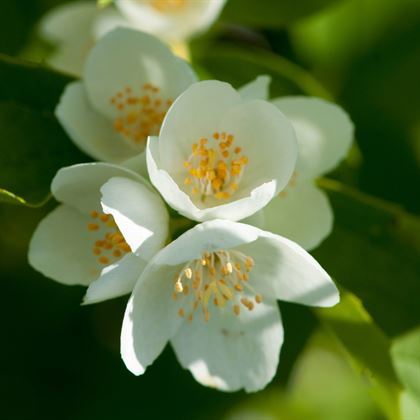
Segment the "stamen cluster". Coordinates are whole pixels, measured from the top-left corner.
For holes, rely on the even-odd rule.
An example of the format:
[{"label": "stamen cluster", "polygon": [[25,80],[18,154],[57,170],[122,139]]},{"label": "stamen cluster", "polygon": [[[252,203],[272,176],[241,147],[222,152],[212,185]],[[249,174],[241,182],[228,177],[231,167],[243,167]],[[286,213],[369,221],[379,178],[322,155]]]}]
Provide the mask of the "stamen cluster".
[{"label": "stamen cluster", "polygon": [[105,230],[103,238],[95,240],[92,251],[94,255],[98,256],[98,261],[100,264],[107,265],[115,261],[120,258],[131,250],[117,226],[112,216],[94,210],[89,214],[94,221],[89,223],[87,227],[89,231],[94,232]]},{"label": "stamen cluster", "polygon": [[118,115],[114,122],[114,129],[124,137],[136,145],[141,145],[146,141],[148,136],[157,135],[164,118],[173,101],[170,99],[164,99],[159,96],[160,89],[150,83],[146,83],[141,88],[141,92],[139,95],[134,93],[132,88],[128,86],[123,90],[114,95],[110,100],[118,111]]},{"label": "stamen cluster", "polygon": [[[183,307],[179,309],[178,315],[182,317],[187,316],[188,320],[193,321],[194,311],[200,307],[206,322],[210,319],[209,305],[211,301],[217,308],[225,308],[229,303],[235,315],[240,315],[241,305],[251,311],[254,307],[254,301],[257,305],[263,301],[261,295],[257,294],[249,283],[249,274],[254,265],[253,259],[236,250],[222,250],[215,252],[205,252],[201,258],[187,263],[175,278],[173,297],[175,300],[180,294],[190,298]],[[250,294],[255,296],[253,300],[247,298]]]},{"label": "stamen cluster", "polygon": [[248,163],[248,159],[245,155],[241,155],[242,149],[233,145],[235,139],[233,134],[215,132],[210,140],[206,138],[201,138],[199,142],[192,144],[192,152],[188,159],[184,162],[184,166],[188,171],[188,175],[184,180],[184,184],[191,187],[191,194],[200,196],[201,201],[205,201],[206,197],[212,196],[220,200],[225,200],[230,198],[233,193],[237,190],[244,172],[245,167]]}]

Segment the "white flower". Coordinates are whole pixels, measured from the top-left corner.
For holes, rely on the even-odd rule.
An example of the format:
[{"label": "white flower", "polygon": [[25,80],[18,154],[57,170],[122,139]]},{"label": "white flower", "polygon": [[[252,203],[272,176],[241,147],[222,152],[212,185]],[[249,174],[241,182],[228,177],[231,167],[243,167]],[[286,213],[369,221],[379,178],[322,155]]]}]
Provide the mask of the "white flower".
[{"label": "white flower", "polygon": [[154,37],[141,32],[125,28],[119,28],[107,34],[94,47],[87,58],[83,81],[70,83],[67,87],[56,110],[57,117],[73,141],[85,152],[98,160],[120,163],[140,153],[144,148],[147,137],[158,133],[163,119],[172,101],[192,83],[196,81],[196,76],[188,64],[175,56],[167,47]]},{"label": "white flower", "polygon": [[[32,266],[46,276],[66,285],[82,285],[89,286],[84,303],[93,303],[130,293],[146,263],[164,244],[168,235],[168,215],[164,204],[160,198],[144,180],[133,171],[115,165],[103,163],[73,165],[59,170],[52,183],[51,190],[54,196],[61,204],[41,221],[33,235],[29,249],[29,261]],[[134,185],[136,199],[142,202],[137,208],[137,244],[125,241],[111,215],[102,212],[100,187],[112,177],[121,177]],[[122,189],[119,193],[123,198],[127,190]]]},{"label": "white flower", "polygon": [[[333,213],[327,196],[315,183],[316,178],[334,169],[347,154],[351,145],[353,138],[354,127],[349,117],[339,106],[319,98],[294,96],[278,98],[271,101],[291,122],[296,132],[298,147],[298,159],[295,171],[287,187],[251,220],[246,221],[262,228],[286,237],[298,243],[306,249],[313,249],[331,233],[333,222]],[[268,99],[268,86],[270,79],[266,76],[261,76],[247,85],[246,90],[248,97]]]},{"label": "white flower", "polygon": [[276,299],[308,305],[327,307],[335,305],[339,300],[337,288],[322,267],[305,251],[292,241],[249,225],[223,220],[213,220],[195,226],[158,253],[146,267],[136,285],[127,307],[122,328],[121,343],[122,358],[130,371],[137,375],[143,374],[145,370],[158,356],[170,340],[180,364],[191,371],[197,381],[205,385],[228,391],[234,391],[243,388],[248,392],[260,390],[272,379],[276,371],[283,338],[283,328]]},{"label": "white flower", "polygon": [[121,0],[116,0],[115,3],[123,15],[135,25],[143,30],[168,41],[172,42],[185,40],[195,34],[205,31],[218,17],[226,1],[227,0]]},{"label": "white flower", "polygon": [[244,88],[244,98],[228,84],[216,81],[205,81],[194,84],[179,97],[167,113],[158,137],[149,137],[146,153],[148,170],[151,181],[170,206],[186,217],[199,221],[221,218],[237,221],[246,218],[262,208],[287,185],[295,167],[297,152],[297,145],[293,128],[288,119],[273,105],[263,100],[248,99],[250,86]]},{"label": "white flower", "polygon": [[59,70],[80,76],[82,74],[85,61],[90,50],[99,37],[118,26],[132,26],[132,24],[123,17],[120,12],[112,8],[100,10],[94,2],[86,1],[79,1],[57,6],[50,10],[42,19],[39,26],[40,36],[47,41],[54,45],[55,49],[53,53],[48,57],[47,62],[53,67]]},{"label": "white flower", "polygon": [[333,224],[333,212],[327,196],[315,183],[316,179],[335,168],[343,158],[347,155],[353,139],[353,125],[347,114],[338,106],[322,99],[303,97],[283,97],[272,101],[291,121],[296,132],[299,152],[296,168],[288,187],[283,191],[263,209],[264,223],[264,229],[283,235],[297,242],[306,249],[312,249],[319,245],[331,232]]}]

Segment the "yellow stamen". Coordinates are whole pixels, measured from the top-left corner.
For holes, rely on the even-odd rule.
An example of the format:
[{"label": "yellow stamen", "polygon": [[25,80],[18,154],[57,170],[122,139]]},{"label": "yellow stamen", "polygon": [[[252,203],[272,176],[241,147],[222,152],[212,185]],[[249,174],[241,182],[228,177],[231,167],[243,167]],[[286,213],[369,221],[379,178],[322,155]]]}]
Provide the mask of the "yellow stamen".
[{"label": "yellow stamen", "polygon": [[[246,166],[249,161],[245,155],[239,156],[243,148],[233,146],[235,139],[234,134],[214,132],[211,138],[203,138],[199,139],[198,143],[193,143],[191,155],[183,164],[188,176],[184,180],[184,184],[190,187],[192,195],[198,195],[202,202],[208,197],[213,197],[219,200],[227,200],[237,191]],[[232,157],[234,152],[235,158]]]}]

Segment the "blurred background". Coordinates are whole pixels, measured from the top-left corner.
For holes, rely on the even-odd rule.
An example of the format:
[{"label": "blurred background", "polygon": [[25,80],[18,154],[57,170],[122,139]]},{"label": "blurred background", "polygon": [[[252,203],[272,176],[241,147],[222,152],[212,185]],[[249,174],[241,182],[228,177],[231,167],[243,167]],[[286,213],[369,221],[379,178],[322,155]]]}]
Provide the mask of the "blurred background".
[{"label": "blurred background", "polygon": [[[412,0],[230,0],[211,31],[191,42],[191,60],[203,78],[218,78],[239,86],[260,74],[272,75],[272,96],[296,94],[319,96],[338,102],[350,115],[356,125],[356,143],[346,162],[321,184],[330,195],[336,217],[335,232],[313,253],[343,289],[343,303],[330,311],[318,311],[291,304],[280,303],[285,329],[285,340],[277,376],[265,390],[252,396],[244,393],[226,394],[202,387],[178,363],[169,347],[144,376],[137,378],[127,371],[119,356],[119,334],[126,298],[82,308],[83,288],[61,286],[30,269],[26,259],[28,242],[37,223],[55,204],[50,202],[42,208],[33,209],[0,203],[1,336],[0,357],[0,418],[9,419],[166,419],[233,419],[360,420],[393,418],[420,419],[420,222],[420,1]],[[74,148],[51,114],[64,86],[72,77],[39,68],[23,68],[6,57],[43,62],[51,48],[37,36],[37,23],[44,14],[63,0],[16,0],[0,2],[0,53],[5,55],[0,70],[0,148],[0,185],[37,201],[47,193],[51,178],[60,166],[90,160]]]}]

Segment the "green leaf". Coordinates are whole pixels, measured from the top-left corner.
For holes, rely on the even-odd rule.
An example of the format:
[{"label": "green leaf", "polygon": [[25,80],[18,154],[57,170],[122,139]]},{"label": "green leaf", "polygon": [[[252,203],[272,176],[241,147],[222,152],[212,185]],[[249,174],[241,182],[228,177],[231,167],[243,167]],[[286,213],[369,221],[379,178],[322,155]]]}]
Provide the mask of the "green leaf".
[{"label": "green leaf", "polygon": [[351,364],[367,384],[369,392],[389,419],[399,419],[399,394],[401,389],[394,371],[389,353],[390,347],[390,342],[384,334],[375,324],[358,299],[349,293],[344,293],[341,298],[341,302],[333,308],[315,310],[321,322],[339,342],[347,355]]},{"label": "green leaf", "polygon": [[337,0],[300,0],[297,2],[292,2],[289,0],[266,0],[262,1],[248,0],[228,0],[222,15],[222,19],[232,22],[248,26],[257,27],[277,27],[284,26],[298,19],[311,14],[335,2]]},{"label": "green leaf", "polygon": [[97,3],[99,7],[106,7],[110,5],[111,3],[112,5],[113,0],[97,0]]},{"label": "green leaf", "polygon": [[0,55],[0,130],[1,134],[0,153],[0,201],[18,204],[36,206],[44,201],[49,193],[50,181],[60,167],[75,163],[90,160],[77,149],[69,139],[54,116],[54,109],[64,88],[72,79],[67,76],[47,69],[40,66],[26,63]]},{"label": "green leaf", "polygon": [[402,420],[420,420],[420,404],[410,393],[406,391],[406,392],[402,393],[400,402],[401,408],[401,416]]},{"label": "green leaf", "polygon": [[418,328],[413,331],[395,340],[392,346],[391,352],[395,368],[401,381],[414,399],[415,399],[418,407],[420,407],[420,328]]},{"label": "green leaf", "polygon": [[400,208],[345,187],[337,182],[324,180],[320,183],[328,193],[334,210],[335,224],[333,232],[313,254],[337,282],[362,300],[364,307],[388,336],[396,336],[420,324],[420,313],[418,306],[420,291],[420,223],[419,219],[406,213]]},{"label": "green leaf", "polygon": [[250,48],[246,49],[227,45],[213,44],[215,45],[199,45],[192,51],[193,59],[198,65],[202,66],[215,78],[226,81],[237,87],[241,86],[253,79],[257,76],[263,74],[272,76],[272,82],[270,86],[272,97],[280,96],[286,94],[293,94],[304,93],[329,99],[331,99],[331,95],[323,87],[312,75],[297,65],[284,58],[270,52],[254,48]]}]

